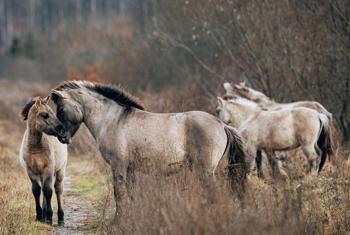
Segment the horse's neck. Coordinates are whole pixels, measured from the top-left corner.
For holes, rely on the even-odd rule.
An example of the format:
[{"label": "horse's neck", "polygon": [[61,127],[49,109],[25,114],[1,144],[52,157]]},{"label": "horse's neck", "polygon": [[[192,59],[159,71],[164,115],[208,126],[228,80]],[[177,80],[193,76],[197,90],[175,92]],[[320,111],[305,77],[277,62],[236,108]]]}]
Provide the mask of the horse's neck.
[{"label": "horse's neck", "polygon": [[[111,100],[106,101],[102,101],[96,98],[96,102],[86,102],[83,104],[84,114],[84,122],[86,126],[89,130],[92,135],[97,142],[106,134],[106,132],[110,130],[111,123],[117,123],[121,116],[124,111],[124,108],[115,102]],[[117,130],[111,130],[115,132]]]},{"label": "horse's neck", "polygon": [[253,109],[242,106],[240,108],[234,109],[232,115],[236,116],[235,117],[236,125],[240,126],[249,119],[251,119],[249,118],[257,112],[253,110]]}]

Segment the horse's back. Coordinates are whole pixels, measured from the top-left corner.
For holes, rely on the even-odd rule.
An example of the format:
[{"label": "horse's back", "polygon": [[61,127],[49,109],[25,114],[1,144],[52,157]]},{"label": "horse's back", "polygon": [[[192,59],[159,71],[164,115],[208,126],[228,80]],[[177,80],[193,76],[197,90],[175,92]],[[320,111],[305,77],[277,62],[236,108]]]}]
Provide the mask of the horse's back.
[{"label": "horse's back", "polygon": [[138,155],[147,158],[151,158],[162,157],[164,162],[170,163],[184,160],[186,157],[196,155],[216,155],[223,155],[227,141],[227,138],[223,127],[223,123],[214,116],[204,112],[198,111],[193,111],[181,113],[168,113],[162,114],[139,111],[133,114],[129,120],[119,125],[123,126],[121,133],[116,136],[111,132],[113,143],[118,142],[118,147],[113,147],[118,149],[125,155],[130,155],[129,153],[139,151]]},{"label": "horse's back", "polygon": [[314,110],[308,108],[300,107],[299,108],[289,109],[285,109],[270,111],[264,111],[250,122],[246,123],[245,128],[249,132],[245,133],[246,138],[252,139],[257,145],[267,149],[286,149],[292,147],[296,147],[301,139],[310,138],[307,136],[313,136],[318,131],[319,125],[318,113]]}]

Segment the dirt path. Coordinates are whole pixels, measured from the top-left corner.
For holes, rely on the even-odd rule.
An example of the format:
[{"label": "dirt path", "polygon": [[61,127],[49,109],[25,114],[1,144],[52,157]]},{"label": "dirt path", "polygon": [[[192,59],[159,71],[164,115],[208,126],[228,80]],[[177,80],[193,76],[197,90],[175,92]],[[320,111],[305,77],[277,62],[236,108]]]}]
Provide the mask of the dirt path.
[{"label": "dirt path", "polygon": [[96,214],[95,208],[87,201],[74,192],[71,178],[66,175],[64,183],[64,200],[65,222],[65,227],[56,227],[52,235],[63,235],[70,234],[68,235],[91,234],[95,234],[93,228],[92,228]]}]

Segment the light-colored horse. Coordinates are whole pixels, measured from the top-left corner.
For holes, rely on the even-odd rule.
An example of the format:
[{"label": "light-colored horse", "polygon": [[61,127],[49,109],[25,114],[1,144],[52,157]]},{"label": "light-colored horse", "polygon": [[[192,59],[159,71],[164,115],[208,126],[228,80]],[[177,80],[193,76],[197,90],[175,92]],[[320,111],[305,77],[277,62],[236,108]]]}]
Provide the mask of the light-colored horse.
[{"label": "light-colored horse", "polygon": [[[277,103],[272,99],[261,92],[249,87],[243,82],[236,84],[233,86],[227,82],[223,84],[226,92],[224,99],[228,99],[232,98],[251,106],[252,107],[260,108],[264,110],[269,110],[274,111],[286,109],[290,109],[302,107],[309,108],[327,116],[332,125],[332,114],[323,107],[320,103],[313,101],[303,101],[288,103]],[[278,151],[273,153],[273,158],[269,158],[271,166],[275,171],[277,168],[282,175],[287,176],[285,172],[282,167],[282,163],[279,159],[288,157],[288,153]],[[239,98],[236,97],[238,94]],[[332,145],[334,143],[329,143]],[[332,129],[329,130],[332,131]],[[329,140],[332,141],[332,139]],[[275,167],[278,166],[278,168]]]},{"label": "light-colored horse", "polygon": [[278,103],[273,100],[261,92],[255,90],[247,86],[243,83],[237,84],[233,86],[229,83],[225,83],[224,86],[227,96],[237,94],[242,97],[252,101],[258,104],[261,108],[271,110],[278,110],[296,108],[303,107],[312,109],[327,116],[332,123],[332,114],[323,107],[320,103],[313,101],[302,101],[287,103]]},{"label": "light-colored horse", "polygon": [[208,184],[216,170],[217,166],[223,162],[228,162],[228,171],[232,188],[241,187],[245,181],[247,170],[243,149],[240,138],[234,129],[226,125],[214,116],[204,112],[196,111],[181,113],[153,113],[144,111],[142,106],[133,98],[121,89],[114,86],[93,83],[85,81],[69,81],[60,85],[51,92],[52,98],[57,106],[57,116],[64,125],[68,136],[58,138],[62,142],[67,144],[83,122],[86,125],[96,141],[103,157],[111,166],[114,178],[114,186],[117,214],[121,212],[128,190],[134,179],[134,171],[142,167],[142,162],[146,162],[156,166],[156,171],[165,173],[169,170],[173,171],[175,166],[187,166],[195,170],[204,184]]},{"label": "light-colored horse", "polygon": [[308,161],[308,172],[310,173],[313,168],[314,162],[320,155],[321,157],[318,172],[320,172],[328,156],[332,154],[333,150],[331,144],[330,125],[329,120],[326,116],[311,109],[305,108],[284,109],[277,111],[270,111],[258,110],[251,106],[233,99],[225,100],[219,97],[217,111],[220,119],[226,123],[238,128],[239,131],[245,140],[248,151],[253,157],[251,163],[256,159],[261,159],[261,150],[265,151],[270,159],[273,151],[280,151],[293,149],[301,147]]},{"label": "light-colored horse", "polygon": [[[23,137],[19,156],[21,164],[26,170],[32,184],[32,192],[34,196],[36,205],[36,220],[44,221],[52,225],[52,211],[51,202],[53,183],[54,179],[54,186],[57,199],[58,209],[57,213],[58,217],[58,225],[64,225],[64,213],[62,207],[62,197],[63,187],[62,182],[64,177],[67,159],[67,145],[60,143],[55,136],[61,136],[64,132],[63,126],[47,103],[47,100],[43,100],[39,97],[28,102],[23,109],[21,114],[24,120],[27,120],[27,127]],[[43,193],[43,203],[41,207],[40,198],[41,190]]]}]

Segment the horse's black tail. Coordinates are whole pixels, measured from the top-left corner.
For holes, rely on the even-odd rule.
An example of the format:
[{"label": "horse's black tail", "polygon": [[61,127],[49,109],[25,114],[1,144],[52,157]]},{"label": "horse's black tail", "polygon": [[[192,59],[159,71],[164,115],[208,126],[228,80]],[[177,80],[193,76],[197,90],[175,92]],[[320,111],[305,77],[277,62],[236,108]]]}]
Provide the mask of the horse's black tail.
[{"label": "horse's black tail", "polygon": [[240,195],[245,191],[245,187],[248,171],[248,167],[246,161],[246,156],[241,138],[235,129],[228,126],[224,127],[228,140],[226,149],[226,153],[228,150],[228,175],[230,182],[231,189],[236,192]]},{"label": "horse's black tail", "polygon": [[327,118],[324,115],[320,117],[321,130],[317,141],[317,146],[320,151],[321,159],[319,165],[318,173],[320,173],[326,161],[328,156],[329,160],[334,151],[333,146],[333,141],[331,125],[331,119]]}]

